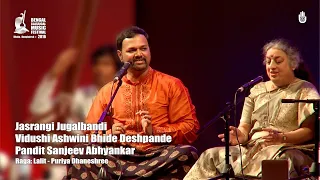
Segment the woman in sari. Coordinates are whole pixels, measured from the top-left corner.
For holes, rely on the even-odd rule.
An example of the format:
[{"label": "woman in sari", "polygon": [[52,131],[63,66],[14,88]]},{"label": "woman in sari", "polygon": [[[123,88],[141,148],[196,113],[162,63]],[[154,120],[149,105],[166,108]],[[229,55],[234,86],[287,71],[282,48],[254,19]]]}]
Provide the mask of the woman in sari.
[{"label": "woman in sari", "polygon": [[[241,174],[258,177],[261,177],[262,172],[261,161],[266,160],[283,159],[288,160],[290,177],[298,177],[303,173],[303,168],[311,166],[313,159],[309,155],[313,153],[314,145],[308,146],[308,142],[312,140],[314,135],[314,121],[315,119],[313,105],[305,103],[282,104],[280,99],[320,99],[319,95],[316,89],[310,82],[300,79],[297,75],[298,70],[302,60],[297,50],[290,45],[285,41],[280,39],[269,42],[263,48],[264,62],[267,74],[270,80],[266,82],[262,82],[256,85],[251,89],[250,94],[245,100],[241,119],[238,128],[230,126],[230,162],[236,176]],[[193,179],[207,179],[219,176],[224,167],[225,161],[225,147],[216,147],[207,150],[201,154],[195,165],[190,170],[184,179],[188,180]],[[217,135],[224,143],[224,134]],[[237,133],[239,142],[237,141],[236,134]],[[241,148],[241,157],[239,148]],[[236,145],[241,144],[241,146]]]}]

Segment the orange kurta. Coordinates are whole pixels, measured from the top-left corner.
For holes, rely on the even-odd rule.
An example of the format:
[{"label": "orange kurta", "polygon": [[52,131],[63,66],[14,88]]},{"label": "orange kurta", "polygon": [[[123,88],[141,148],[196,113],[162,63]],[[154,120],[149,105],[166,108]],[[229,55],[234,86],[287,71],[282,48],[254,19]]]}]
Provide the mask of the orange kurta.
[{"label": "orange kurta", "polygon": [[[159,135],[164,134],[171,135],[173,140],[172,144],[191,144],[197,137],[196,132],[199,128],[199,123],[196,117],[195,108],[191,101],[189,93],[187,89],[179,79],[157,71],[149,67],[148,72],[139,82],[133,83],[125,77],[123,77],[123,83],[118,92],[112,104],[113,112],[113,117],[114,123],[122,123],[127,126],[125,134],[130,135],[139,134],[143,135],[140,115],[135,114],[140,110],[148,110],[152,118],[151,122],[153,127],[153,135]],[[112,83],[107,83],[99,92],[94,101],[86,121],[88,123],[97,123],[103,111],[106,107],[110,99],[111,93]],[[126,144],[141,150],[145,150],[150,147],[154,147],[156,144],[146,143],[128,143]],[[114,85],[113,92],[116,86],[116,85]]]}]

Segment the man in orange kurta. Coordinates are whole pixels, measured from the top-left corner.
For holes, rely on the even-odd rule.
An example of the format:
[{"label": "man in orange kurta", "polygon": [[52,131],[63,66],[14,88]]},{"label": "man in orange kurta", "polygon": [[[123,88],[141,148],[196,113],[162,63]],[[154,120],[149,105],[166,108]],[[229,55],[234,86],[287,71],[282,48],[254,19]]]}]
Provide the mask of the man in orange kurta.
[{"label": "man in orange kurta", "polygon": [[[195,107],[192,103],[187,89],[179,79],[152,69],[149,65],[151,58],[147,34],[144,30],[137,27],[132,27],[125,30],[118,35],[117,42],[118,56],[122,62],[131,62],[132,64],[127,73],[122,79],[122,84],[113,102],[112,107],[113,110],[112,117],[113,124],[111,129],[106,132],[109,134],[118,135],[122,134],[131,135],[160,135],[164,134],[172,136],[172,142],[168,144],[150,143],[122,143],[122,145],[136,148],[135,154],[125,158],[120,156],[116,158],[111,155],[104,156],[109,160],[107,169],[105,168],[111,178],[116,178],[120,175],[129,179],[136,178],[150,177],[153,179],[164,178],[173,178],[182,179],[186,174],[197,159],[196,149],[189,145],[197,139],[196,133],[199,128],[199,123],[196,117]],[[111,95],[117,86],[111,82],[101,88],[94,101],[88,115],[86,123],[97,123],[100,117],[110,100]],[[84,168],[86,172],[102,172],[98,169],[94,169],[83,166],[81,169],[75,168],[73,174],[84,174],[81,170]],[[117,164],[119,160],[122,168],[118,168]]]},{"label": "man in orange kurta", "polygon": [[[113,116],[112,117],[115,124],[121,123],[125,128],[125,134],[130,135],[138,134],[147,135],[143,130],[141,123],[141,115],[137,112],[142,111],[148,111],[151,118],[151,123],[153,131],[152,134],[155,135],[167,134],[172,136],[173,144],[191,144],[197,137],[196,132],[199,128],[199,124],[196,117],[195,108],[191,101],[187,88],[182,83],[179,79],[173,77],[160,72],[149,67],[144,77],[137,82],[132,82],[126,77],[123,78],[123,83],[118,92],[112,104],[113,112]],[[87,118],[87,123],[96,123],[109,102],[111,94],[112,82],[103,87],[96,97]],[[144,150],[154,145],[150,143],[127,143],[137,149]]]}]

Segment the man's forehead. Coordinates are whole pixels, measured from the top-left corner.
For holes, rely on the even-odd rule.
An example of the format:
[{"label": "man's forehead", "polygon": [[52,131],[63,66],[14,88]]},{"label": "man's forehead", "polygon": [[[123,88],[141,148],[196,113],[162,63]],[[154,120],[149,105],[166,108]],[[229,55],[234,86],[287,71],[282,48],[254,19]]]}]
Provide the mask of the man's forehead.
[{"label": "man's forehead", "polygon": [[139,34],[140,35],[135,35],[134,37],[130,38],[125,38],[122,43],[123,45],[123,47],[130,48],[132,45],[132,47],[141,46],[148,45],[148,41],[147,40],[144,36]]}]

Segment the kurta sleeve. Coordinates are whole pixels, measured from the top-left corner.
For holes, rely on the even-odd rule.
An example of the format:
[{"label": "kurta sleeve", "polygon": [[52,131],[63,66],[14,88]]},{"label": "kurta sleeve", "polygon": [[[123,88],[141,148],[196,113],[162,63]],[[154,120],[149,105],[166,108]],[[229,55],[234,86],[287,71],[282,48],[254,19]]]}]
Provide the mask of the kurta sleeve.
[{"label": "kurta sleeve", "polygon": [[195,141],[197,137],[196,133],[199,128],[199,123],[196,116],[195,106],[193,105],[187,88],[183,84],[180,80],[176,79],[174,84],[172,84],[169,93],[169,105],[168,110],[169,122],[164,124],[160,126],[153,126],[153,134],[167,134],[172,136],[174,144],[190,144]]}]

